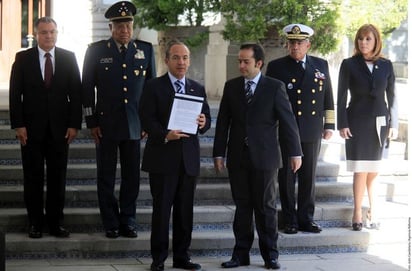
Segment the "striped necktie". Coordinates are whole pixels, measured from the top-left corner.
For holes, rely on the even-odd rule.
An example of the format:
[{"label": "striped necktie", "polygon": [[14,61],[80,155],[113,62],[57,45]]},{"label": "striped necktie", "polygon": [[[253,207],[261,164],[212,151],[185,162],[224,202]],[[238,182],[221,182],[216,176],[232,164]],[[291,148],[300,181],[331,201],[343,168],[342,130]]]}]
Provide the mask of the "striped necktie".
[{"label": "striped necktie", "polygon": [[176,93],[184,94],[185,92],[183,88],[183,82],[179,81],[181,80],[176,80],[174,83],[176,87]]},{"label": "striped necktie", "polygon": [[245,88],[245,94],[246,100],[248,104],[251,102],[253,95],[252,88],[252,84],[253,86],[254,82],[250,80],[250,81],[247,82]]}]

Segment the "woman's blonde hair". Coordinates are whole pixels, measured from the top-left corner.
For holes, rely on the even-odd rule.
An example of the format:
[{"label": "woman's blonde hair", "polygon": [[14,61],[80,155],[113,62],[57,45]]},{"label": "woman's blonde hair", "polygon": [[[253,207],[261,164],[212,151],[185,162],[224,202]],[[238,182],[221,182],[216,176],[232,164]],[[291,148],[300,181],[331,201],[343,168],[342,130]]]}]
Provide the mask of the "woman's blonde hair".
[{"label": "woman's blonde hair", "polygon": [[375,45],[372,54],[372,59],[368,59],[374,61],[382,57],[382,52],[381,54],[382,48],[382,41],[380,32],[377,27],[371,24],[363,24],[358,30],[355,37],[354,44],[355,48],[354,49],[354,55],[361,55],[361,52],[359,47],[358,40],[371,32],[375,39]]}]

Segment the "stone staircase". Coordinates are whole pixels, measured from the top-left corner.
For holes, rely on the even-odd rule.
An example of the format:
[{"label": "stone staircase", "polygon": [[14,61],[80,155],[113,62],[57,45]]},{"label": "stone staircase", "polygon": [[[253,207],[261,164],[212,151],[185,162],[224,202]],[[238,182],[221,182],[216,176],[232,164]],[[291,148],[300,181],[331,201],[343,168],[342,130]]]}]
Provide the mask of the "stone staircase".
[{"label": "stone staircase", "polygon": [[[119,238],[114,240],[105,238],[102,228],[97,205],[95,150],[87,129],[83,129],[79,136],[70,147],[65,215],[65,225],[72,233],[69,239],[60,239],[45,235],[40,239],[31,239],[27,237],[27,222],[23,199],[22,174],[19,145],[10,129],[7,110],[1,110],[0,115],[0,227],[6,234],[6,258],[17,258],[70,257],[78,258],[101,257],[150,257],[151,196],[146,173],[142,172],[141,188],[137,205],[138,239]],[[280,232],[279,239],[279,247],[281,254],[365,251],[370,243],[370,235],[369,231],[355,232],[350,230],[352,210],[352,191],[351,174],[345,171],[343,144],[338,138],[322,145],[321,156],[318,165],[315,220],[324,228],[321,234],[300,233],[293,235],[287,235]],[[212,153],[214,122],[211,129],[201,137],[201,170],[195,198],[194,225],[191,250],[194,255],[230,255],[234,242],[232,227],[234,208],[226,172],[217,176],[213,168]],[[382,170],[378,192],[380,198],[385,201],[407,202],[407,192],[405,186],[408,180],[406,161],[401,157],[405,146],[395,144],[391,154],[397,160],[390,167]],[[217,114],[218,102],[211,103],[213,117]],[[253,253],[259,253],[256,240],[253,247]],[[278,225],[282,226],[281,218]],[[280,213],[280,204],[277,205]]]}]

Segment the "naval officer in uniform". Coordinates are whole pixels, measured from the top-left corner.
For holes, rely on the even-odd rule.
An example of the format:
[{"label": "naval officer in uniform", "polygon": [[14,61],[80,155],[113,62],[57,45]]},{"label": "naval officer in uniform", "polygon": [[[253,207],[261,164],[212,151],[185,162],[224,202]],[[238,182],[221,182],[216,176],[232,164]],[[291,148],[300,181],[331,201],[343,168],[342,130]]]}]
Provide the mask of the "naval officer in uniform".
[{"label": "naval officer in uniform", "polygon": [[[84,61],[82,78],[83,88],[83,107],[86,123],[96,144],[97,168],[97,186],[100,211],[102,221],[107,238],[116,238],[120,235],[126,237],[137,237],[136,222],[136,201],[139,190],[140,166],[140,141],[142,132],[138,112],[138,107],[143,86],[147,80],[155,77],[154,51],[151,44],[142,40],[132,39],[133,31],[133,17],[136,13],[136,8],[131,2],[121,1],[112,5],[105,13],[105,17],[110,20],[111,38],[93,43],[87,49]],[[119,198],[117,199],[114,192],[118,152],[120,157],[121,173],[121,178]]]},{"label": "naval officer in uniform", "polygon": [[[288,151],[285,137],[280,125],[280,140],[284,166],[279,172],[279,189],[283,218],[285,226],[284,232],[288,234],[294,234],[301,230],[307,232],[319,233],[323,229],[313,221],[315,206],[315,183],[317,162],[322,138],[327,140],[332,137],[335,123],[334,103],[330,75],[327,61],[307,54],[311,44],[309,39],[314,33],[313,29],[308,26],[300,24],[291,24],[284,27],[283,31],[287,38],[287,47],[289,55],[269,62],[266,74],[284,82],[298,125],[303,153],[302,166],[295,174],[290,168]],[[298,186],[297,207],[296,209],[295,182],[298,178]]]}]

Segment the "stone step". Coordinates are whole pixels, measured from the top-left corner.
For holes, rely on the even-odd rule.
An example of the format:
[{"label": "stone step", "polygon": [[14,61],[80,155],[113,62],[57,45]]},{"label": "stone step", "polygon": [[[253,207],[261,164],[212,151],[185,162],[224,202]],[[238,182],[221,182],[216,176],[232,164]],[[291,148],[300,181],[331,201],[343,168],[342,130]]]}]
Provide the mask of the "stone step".
[{"label": "stone step", "polygon": [[[201,205],[205,204],[215,205],[232,203],[232,198],[230,186],[227,181],[226,183],[198,183],[195,194],[195,205]],[[319,182],[316,186],[316,202],[346,202],[352,199],[352,184],[343,182]],[[66,189],[66,207],[94,207],[98,206],[97,191],[96,185],[68,185]],[[0,206],[9,208],[24,207],[23,196],[23,186],[9,185],[11,186],[0,186]],[[142,207],[147,206],[151,206],[151,199],[150,189],[148,184],[141,184],[138,198],[137,205]],[[388,189],[381,184],[376,192],[383,195]],[[119,193],[119,185],[116,185],[115,189],[117,198]]]},{"label": "stone step", "polygon": [[[102,233],[74,233],[67,239],[60,239],[52,237],[46,235],[42,238],[36,240],[28,238],[25,234],[17,233],[10,233],[6,235],[6,255],[8,259],[19,258],[62,258],[66,257],[75,258],[112,257],[145,257],[150,258],[150,232],[143,232],[135,239],[130,239],[121,237],[113,240],[104,237]],[[293,235],[279,234],[278,246],[281,254],[319,252],[317,253],[350,252],[366,251],[368,244],[369,236],[369,232],[356,232],[352,231],[348,228],[328,228],[323,230],[321,234],[312,234],[300,233]],[[231,229],[226,229],[228,230],[193,232],[192,240],[190,249],[193,256],[200,255],[230,255],[234,245],[233,233]],[[258,253],[258,242],[256,236],[252,249],[252,254]]]},{"label": "stone step", "polygon": [[[203,205],[194,207],[194,215],[193,230],[197,232],[222,230],[231,229],[233,221],[235,208],[234,205]],[[101,224],[100,214],[98,208],[66,208],[64,225],[72,232],[78,233],[104,232],[103,228]],[[332,203],[318,203],[315,209],[314,220],[324,228],[341,227],[347,227],[351,226],[352,206],[349,202],[344,204],[334,202]],[[27,233],[27,217],[25,208],[10,208],[6,209],[0,209],[0,228],[9,233],[14,233],[18,232],[23,233]],[[138,232],[145,232],[150,231],[152,208],[148,207],[140,208],[137,209]],[[279,208],[279,227],[283,228],[282,212]]]},{"label": "stone step", "polygon": [[[224,228],[231,227],[234,209],[229,186],[225,184],[199,184],[195,196],[195,224],[199,229],[210,228]],[[352,191],[350,183],[341,183],[326,182],[317,184],[315,220],[325,227],[348,226],[351,220],[352,210]],[[67,189],[65,216],[65,224],[75,232],[96,231],[101,229],[96,191],[96,186],[74,186]],[[2,187],[0,194],[2,208],[0,208],[0,228],[9,231],[25,231],[27,224],[26,212],[22,202],[23,197],[21,187]],[[376,186],[376,201],[400,204],[407,206],[408,202],[409,182],[405,180],[386,182],[382,178]],[[148,230],[151,219],[151,198],[148,185],[142,185],[140,194],[138,199],[137,214],[138,223],[141,230]],[[398,216],[402,214],[397,211],[387,216]],[[365,194],[365,206],[368,206],[367,198]],[[394,194],[393,187],[400,190]],[[278,204],[279,212],[281,213],[279,202]],[[280,225],[283,223],[280,215]],[[16,207],[10,207],[13,203]],[[20,201],[17,205],[15,201]]]},{"label": "stone step", "polygon": [[[85,179],[87,180],[96,178],[96,163],[82,163],[80,164],[69,164],[67,172],[67,179],[72,180],[80,180]],[[23,178],[23,174],[21,165],[0,165],[0,182],[7,183],[20,182]],[[322,177],[327,177],[334,178],[340,174],[338,173],[342,170],[340,165],[322,161],[318,162],[318,171],[317,176]],[[217,175],[214,169],[213,162],[211,161],[201,162],[200,177],[203,178],[209,178],[214,179],[227,178],[227,172],[222,173]],[[147,173],[142,171],[141,177],[146,179]],[[120,176],[120,166],[118,166],[117,175]]]},{"label": "stone step", "polygon": [[[318,181],[335,181],[342,177],[346,178],[352,176],[352,173],[346,171],[346,163],[343,161],[334,161],[332,162],[320,160],[317,167],[317,177]],[[87,182],[96,178],[96,164],[92,162],[92,163],[68,164],[67,175],[67,180],[86,180]],[[0,184],[21,184],[23,177],[22,166],[14,163],[13,165],[0,165]],[[383,163],[380,173],[381,176],[407,176],[409,168],[407,160],[388,160]],[[214,169],[213,163],[209,158],[204,161],[202,159],[199,178],[201,180],[209,179],[213,181],[220,181],[227,178],[227,170],[217,175]],[[148,174],[142,171],[141,175],[142,179],[147,178]],[[120,166],[118,166],[117,175],[118,179],[120,176]]]},{"label": "stone step", "polygon": [[[385,199],[385,200],[408,203],[409,181],[408,176],[378,176],[377,183],[375,189],[376,196]],[[195,194],[195,205],[200,206],[204,204],[209,205],[232,204],[232,199],[230,187],[226,179],[226,182],[218,183],[198,183]],[[352,199],[352,183],[350,178],[342,179],[335,182],[317,182],[315,192],[317,202],[350,202]],[[88,185],[68,185],[66,189],[66,207],[98,207],[97,190],[96,184],[90,184]],[[0,186],[0,207],[7,208],[24,207],[23,196],[23,187],[20,185],[7,185],[5,186]],[[137,206],[142,207],[147,206],[151,206],[151,197],[149,185],[146,182],[140,185],[140,190],[137,202]],[[119,190],[119,183],[115,187],[116,196],[118,196]]]},{"label": "stone step", "polygon": [[[289,235],[279,232],[279,249],[281,254],[354,252],[365,251],[371,246],[375,245],[394,244],[407,241],[410,228],[410,208],[405,204],[383,201],[378,204],[379,208],[381,227],[379,231],[371,230],[366,228],[360,232],[353,232],[350,227],[351,205],[346,204],[344,209],[342,204],[318,204],[315,214],[317,220],[341,220],[350,221],[339,226],[335,225],[331,226],[323,224],[323,231],[319,234],[304,233],[300,232],[294,235]],[[130,239],[121,237],[113,240],[105,238],[103,232],[72,232],[71,237],[66,239],[53,238],[46,233],[42,239],[30,239],[25,232],[6,232],[6,255],[8,259],[55,258],[134,257],[143,257],[150,258],[149,248],[150,244],[150,231],[144,230],[138,232],[138,238]],[[205,225],[219,221],[226,221],[230,223],[234,211],[233,206],[204,206],[195,208],[195,223],[191,248],[192,255],[215,256],[230,255],[234,244],[232,228],[228,226],[222,226],[198,227],[199,221]],[[3,216],[15,219],[24,219],[24,209],[7,210],[3,208],[0,221],[5,224]],[[138,212],[139,223],[149,223],[150,208]],[[86,210],[69,208],[66,212],[67,220],[75,219],[75,214]],[[86,216],[77,216],[82,218],[81,223],[86,223],[88,216],[98,221],[98,214],[96,209],[90,209],[94,212]],[[259,255],[256,236],[251,254]]]}]

